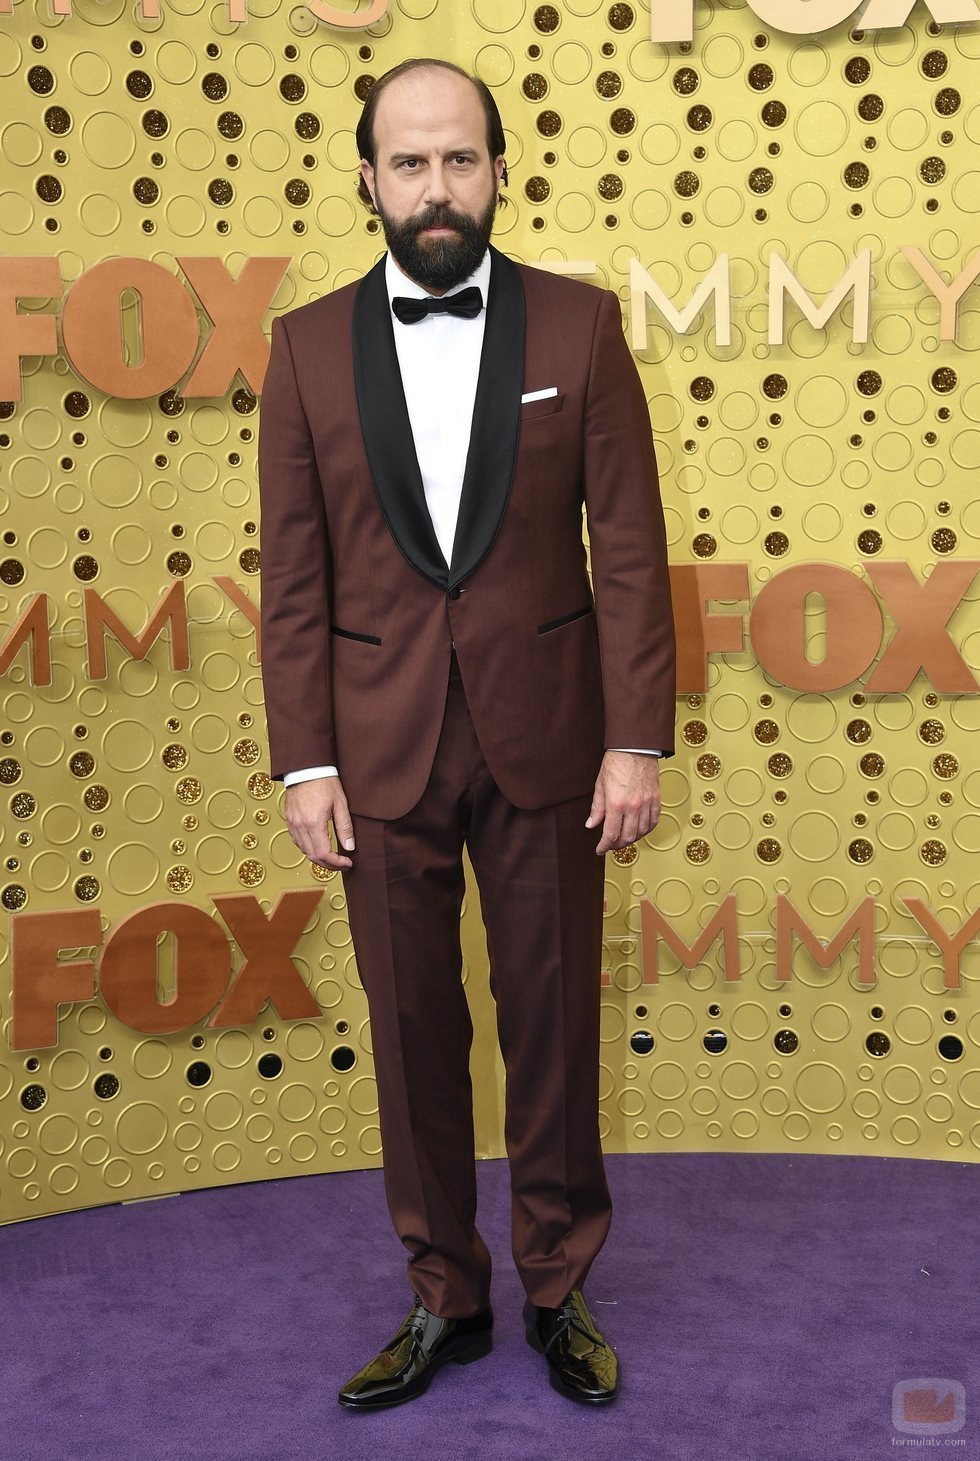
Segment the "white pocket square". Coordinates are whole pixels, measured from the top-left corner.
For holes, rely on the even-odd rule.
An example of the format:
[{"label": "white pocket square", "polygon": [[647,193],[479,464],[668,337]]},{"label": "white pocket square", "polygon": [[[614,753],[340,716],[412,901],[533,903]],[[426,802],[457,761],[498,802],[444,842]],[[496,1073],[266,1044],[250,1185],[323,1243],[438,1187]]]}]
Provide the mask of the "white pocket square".
[{"label": "white pocket square", "polygon": [[557,396],[558,392],[556,385],[551,387],[526,393],[521,396],[521,404],[523,404],[542,399]]}]

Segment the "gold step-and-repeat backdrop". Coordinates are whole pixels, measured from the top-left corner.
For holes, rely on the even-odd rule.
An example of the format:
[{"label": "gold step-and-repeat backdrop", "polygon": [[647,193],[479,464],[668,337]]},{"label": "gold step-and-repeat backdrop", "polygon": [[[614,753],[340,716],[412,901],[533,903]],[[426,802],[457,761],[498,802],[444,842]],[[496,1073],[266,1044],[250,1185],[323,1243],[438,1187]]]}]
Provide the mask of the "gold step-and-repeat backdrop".
[{"label": "gold step-and-repeat backdrop", "polygon": [[[969,738],[980,724],[978,603],[980,423],[978,11],[973,0],[666,0],[412,0],[309,0],[0,0],[0,787],[3,855],[0,1006],[0,1221],[226,1183],[381,1164],[367,1005],[358,979],[340,878],[312,868],[288,839],[267,765],[256,614],[258,595],[256,432],[271,318],[362,274],[383,247],[376,223],[357,203],[354,125],[374,78],[408,55],[441,55],[474,70],[494,89],[507,127],[511,206],[500,213],[496,242],[514,257],[616,289],[647,392],[663,478],[679,646],[678,755],[662,767],[663,815],[653,835],[607,860],[601,1123],[607,1151],[777,1150],[980,1160],[979,776]],[[502,1155],[502,1080],[476,892],[471,880],[463,924],[480,1153]]]}]

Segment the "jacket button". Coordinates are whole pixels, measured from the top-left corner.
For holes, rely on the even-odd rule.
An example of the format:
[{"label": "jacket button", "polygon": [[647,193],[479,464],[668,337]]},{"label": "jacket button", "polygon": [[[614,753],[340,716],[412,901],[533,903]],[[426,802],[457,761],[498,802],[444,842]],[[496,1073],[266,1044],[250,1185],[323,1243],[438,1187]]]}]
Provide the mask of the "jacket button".
[{"label": "jacket button", "polygon": [[461,590],[458,586],[456,586],[448,590],[448,597],[453,600],[457,600],[460,596]]}]

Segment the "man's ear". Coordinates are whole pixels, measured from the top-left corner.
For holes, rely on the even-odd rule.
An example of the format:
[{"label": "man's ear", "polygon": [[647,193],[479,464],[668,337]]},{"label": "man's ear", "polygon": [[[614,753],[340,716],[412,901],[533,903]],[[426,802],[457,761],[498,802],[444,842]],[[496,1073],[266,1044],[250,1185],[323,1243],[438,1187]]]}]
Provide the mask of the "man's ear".
[{"label": "man's ear", "polygon": [[494,159],[493,166],[498,185],[502,182],[506,187],[507,179],[507,172],[505,159],[502,154]]},{"label": "man's ear", "polygon": [[370,163],[365,159],[361,159],[359,164],[361,175],[371,196],[372,202],[376,207],[375,173],[374,169]]}]

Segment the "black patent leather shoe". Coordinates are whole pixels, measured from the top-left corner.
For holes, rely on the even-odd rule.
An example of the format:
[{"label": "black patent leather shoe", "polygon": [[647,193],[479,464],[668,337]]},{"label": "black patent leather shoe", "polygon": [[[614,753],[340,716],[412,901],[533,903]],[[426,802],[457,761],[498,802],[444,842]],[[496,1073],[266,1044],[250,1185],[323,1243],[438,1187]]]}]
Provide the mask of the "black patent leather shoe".
[{"label": "black patent leather shoe", "polygon": [[581,1290],[573,1289],[558,1308],[538,1306],[527,1298],[523,1309],[527,1342],[536,1350],[546,1355],[549,1366],[549,1378],[553,1388],[572,1399],[591,1404],[607,1403],[616,1397],[619,1387],[618,1358],[597,1328],[587,1307]]},{"label": "black patent leather shoe", "polygon": [[464,1365],[484,1356],[492,1349],[493,1311],[488,1307],[474,1315],[458,1318],[437,1316],[429,1312],[416,1294],[413,1307],[389,1343],[341,1389],[338,1395],[339,1403],[352,1409],[369,1410],[406,1402],[423,1393],[438,1368],[449,1361]]}]

